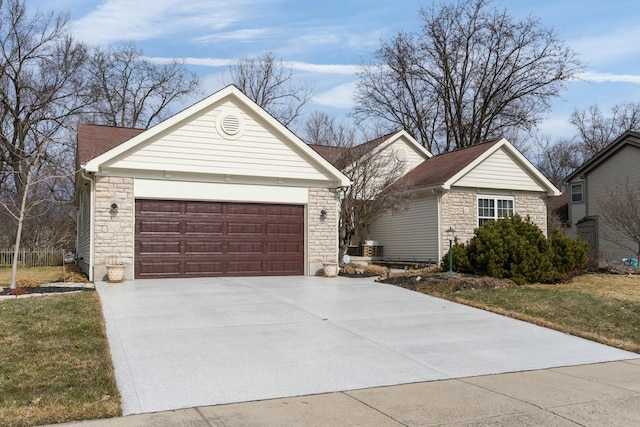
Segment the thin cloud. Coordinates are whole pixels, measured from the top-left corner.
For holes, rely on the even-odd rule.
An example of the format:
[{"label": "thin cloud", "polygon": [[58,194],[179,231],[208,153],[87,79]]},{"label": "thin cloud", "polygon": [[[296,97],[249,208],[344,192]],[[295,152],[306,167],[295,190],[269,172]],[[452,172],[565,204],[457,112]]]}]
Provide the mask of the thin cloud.
[{"label": "thin cloud", "polygon": [[257,39],[261,39],[271,34],[271,31],[266,29],[245,29],[234,31],[214,34],[198,37],[193,39],[196,43],[203,44],[212,44],[224,42],[241,42],[246,43],[253,42]]},{"label": "thin cloud", "polygon": [[107,43],[124,40],[145,40],[157,38],[171,34],[203,28],[210,30],[221,30],[243,20],[247,4],[256,1],[251,0],[228,2],[223,5],[204,0],[186,2],[182,0],[108,0],[101,4],[88,14],[73,23],[74,33],[78,39],[91,43]]},{"label": "thin cloud", "polygon": [[637,42],[640,38],[640,29],[635,27],[628,28],[617,28],[609,33],[592,35],[575,39],[570,41],[571,46],[578,51],[587,62],[593,65],[600,64],[607,64],[613,61],[620,60],[626,60],[640,52],[640,43]]},{"label": "thin cloud", "polygon": [[597,83],[616,82],[629,83],[640,84],[640,75],[626,74],[622,74],[606,73],[590,71],[579,74],[579,78],[583,80]]},{"label": "thin cloud", "polygon": [[[284,61],[284,65],[296,71],[308,72],[318,74],[354,75],[358,72],[358,65],[340,64],[316,64],[294,61]],[[184,58],[166,57],[147,57],[148,60],[155,63],[170,63],[177,60],[183,62],[188,65],[204,66],[211,67],[226,67],[235,63],[237,59],[211,58],[204,58],[188,57]]]},{"label": "thin cloud", "polygon": [[329,90],[319,94],[313,97],[313,101],[318,104],[332,107],[348,109],[354,107],[353,95],[357,85],[357,81],[353,81],[339,85]]}]

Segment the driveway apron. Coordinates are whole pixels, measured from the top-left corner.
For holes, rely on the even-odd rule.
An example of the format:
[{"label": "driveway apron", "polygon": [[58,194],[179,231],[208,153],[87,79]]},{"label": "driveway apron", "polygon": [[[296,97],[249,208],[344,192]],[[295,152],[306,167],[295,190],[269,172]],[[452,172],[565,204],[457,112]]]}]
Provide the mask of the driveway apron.
[{"label": "driveway apron", "polygon": [[307,277],[260,277],[256,278],[220,278],[140,280],[117,284],[97,283],[103,307],[110,348],[125,415],[193,407],[331,392],[400,384],[630,359],[638,355],[491,313],[366,279]]}]

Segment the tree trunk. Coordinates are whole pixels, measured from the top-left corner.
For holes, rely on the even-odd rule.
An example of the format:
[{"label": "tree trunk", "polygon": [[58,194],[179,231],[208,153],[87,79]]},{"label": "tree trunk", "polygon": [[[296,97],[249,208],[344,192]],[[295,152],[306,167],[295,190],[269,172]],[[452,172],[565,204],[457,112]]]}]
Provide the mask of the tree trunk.
[{"label": "tree trunk", "polygon": [[28,177],[22,195],[20,210],[18,217],[18,222],[15,242],[14,249],[14,255],[12,265],[12,272],[10,284],[10,289],[16,289],[17,275],[18,256],[20,248],[21,236],[25,214],[26,205],[27,199],[30,183],[30,179]]}]

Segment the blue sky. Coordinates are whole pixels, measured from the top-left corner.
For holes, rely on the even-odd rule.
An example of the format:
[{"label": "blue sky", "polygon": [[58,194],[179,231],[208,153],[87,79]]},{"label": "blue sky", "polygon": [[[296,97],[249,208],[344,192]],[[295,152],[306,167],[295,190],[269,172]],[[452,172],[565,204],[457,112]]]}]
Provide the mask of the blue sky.
[{"label": "blue sky", "polygon": [[[27,0],[28,4],[45,10],[70,11],[76,39],[92,44],[116,44],[132,40],[151,58],[181,58],[203,79],[205,95],[223,87],[221,75],[238,56],[254,56],[266,51],[272,51],[292,66],[296,77],[310,84],[315,90],[315,96],[306,111],[323,110],[337,116],[344,116],[350,111],[358,64],[370,60],[381,39],[388,39],[398,31],[414,31],[419,29],[418,9],[431,2],[412,0],[230,0],[226,1],[204,0]],[[567,118],[575,108],[583,109],[595,102],[606,110],[614,104],[629,101],[640,102],[640,27],[636,24],[640,13],[640,4],[635,0],[495,0],[493,4],[504,9],[517,18],[531,15],[540,19],[546,26],[554,28],[566,43],[580,53],[586,67],[582,80],[570,83],[562,97],[555,102],[549,116],[541,126],[541,132],[554,136],[567,136],[573,134]]]}]

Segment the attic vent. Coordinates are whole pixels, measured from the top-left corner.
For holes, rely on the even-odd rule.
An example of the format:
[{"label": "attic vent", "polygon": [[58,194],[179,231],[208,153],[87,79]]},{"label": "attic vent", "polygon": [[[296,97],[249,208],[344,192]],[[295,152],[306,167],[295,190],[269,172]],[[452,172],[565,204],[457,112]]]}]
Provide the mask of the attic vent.
[{"label": "attic vent", "polygon": [[223,117],[221,121],[221,126],[223,131],[229,135],[233,135],[237,134],[240,130],[240,119],[236,116],[230,115],[226,115],[228,116]]},{"label": "attic vent", "polygon": [[227,139],[236,139],[240,137],[244,129],[244,123],[241,117],[237,115],[235,111],[230,111],[220,111],[216,122],[216,126],[220,135]]}]

